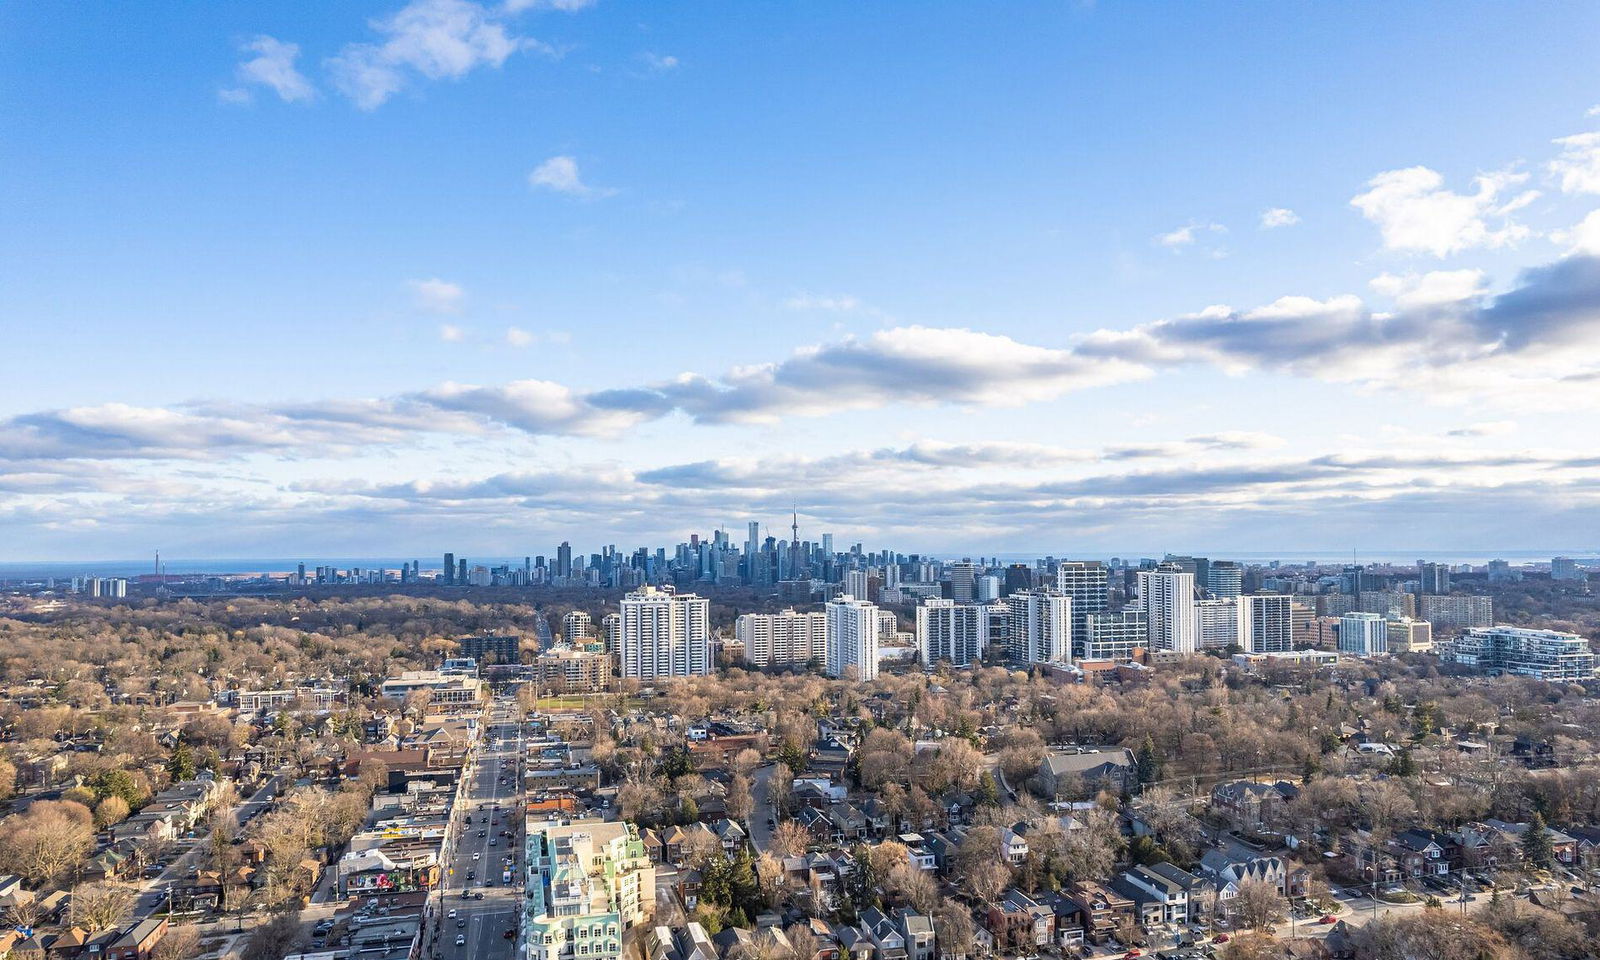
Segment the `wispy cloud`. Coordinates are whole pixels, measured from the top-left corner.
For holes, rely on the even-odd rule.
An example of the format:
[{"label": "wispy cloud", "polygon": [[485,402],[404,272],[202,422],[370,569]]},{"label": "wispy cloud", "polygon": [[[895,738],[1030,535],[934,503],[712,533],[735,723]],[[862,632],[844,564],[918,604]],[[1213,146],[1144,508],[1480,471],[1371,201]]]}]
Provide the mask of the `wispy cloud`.
[{"label": "wispy cloud", "polygon": [[1549,163],[1549,170],[1559,179],[1561,188],[1566,193],[1600,194],[1600,132],[1590,132],[1558,139],[1554,142],[1562,148],[1561,154]]},{"label": "wispy cloud", "polygon": [[337,88],[363,110],[373,110],[385,103],[417,76],[431,80],[458,79],[482,67],[497,68],[520,49],[550,50],[545,44],[514,34],[503,18],[506,8],[495,9],[467,0],[414,0],[392,15],[374,20],[369,25],[382,38],[375,42],[350,43],[326,63]]},{"label": "wispy cloud", "polygon": [[847,294],[832,295],[800,294],[783,301],[786,309],[797,311],[848,312],[856,311],[862,307],[861,301],[855,296]]},{"label": "wispy cloud", "polygon": [[438,331],[440,340],[453,343],[464,341],[466,335],[464,329],[457,325],[451,324],[441,324]]},{"label": "wispy cloud", "polygon": [[408,280],[407,285],[412,293],[415,306],[420,309],[434,314],[456,314],[461,312],[465,298],[465,292],[460,285],[437,278]]},{"label": "wispy cloud", "polygon": [[296,64],[300,51],[299,45],[281,41],[266,35],[259,35],[241,46],[241,51],[253,55],[239,64],[235,75],[240,86],[219,91],[219,97],[228,103],[248,103],[252,99],[250,89],[254,87],[271,89],[283,102],[300,102],[315,99],[316,91],[310,80],[299,71]]},{"label": "wispy cloud", "polygon": [[1260,217],[1260,228],[1265,229],[1272,229],[1294,225],[1299,223],[1301,219],[1292,209],[1276,207],[1264,211]]},{"label": "wispy cloud", "polygon": [[647,51],[640,55],[640,59],[652,70],[659,72],[666,72],[676,69],[680,64],[679,58],[672,55],[662,55]]},{"label": "wispy cloud", "polygon": [[583,182],[576,159],[569,155],[557,155],[546,160],[528,174],[528,181],[531,187],[580,198],[600,198],[614,195],[617,191],[611,188],[595,188]]},{"label": "wispy cloud", "polygon": [[1153,239],[1157,244],[1170,249],[1177,250],[1194,245],[1201,235],[1207,233],[1226,233],[1226,227],[1215,223],[1191,222],[1183,226],[1166,233],[1160,234]]}]

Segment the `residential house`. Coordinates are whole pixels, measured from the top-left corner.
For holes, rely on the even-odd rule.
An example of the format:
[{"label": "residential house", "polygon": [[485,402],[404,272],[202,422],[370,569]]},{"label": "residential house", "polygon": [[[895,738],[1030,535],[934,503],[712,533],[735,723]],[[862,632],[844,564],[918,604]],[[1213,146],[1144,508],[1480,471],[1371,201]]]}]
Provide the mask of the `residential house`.
[{"label": "residential house", "polygon": [[1116,889],[1134,901],[1141,924],[1147,927],[1160,924],[1179,925],[1189,922],[1188,890],[1180,883],[1144,865],[1136,865],[1120,875],[1113,884]]},{"label": "residential house", "polygon": [[1097,882],[1087,880],[1073,881],[1061,892],[1082,910],[1085,936],[1091,943],[1100,944],[1116,933],[1125,921],[1133,917],[1135,905],[1132,900]]},{"label": "residential house", "polygon": [[105,960],[148,960],[157,945],[164,937],[168,929],[168,922],[165,916],[155,916],[138,922],[124,932],[111,946],[107,952]]},{"label": "residential house", "polygon": [[932,918],[909,907],[902,907],[893,911],[893,918],[898,925],[905,945],[907,960],[937,960],[936,937]]},{"label": "residential house", "polygon": [[1289,782],[1280,780],[1272,783],[1241,780],[1216,785],[1211,792],[1211,809],[1236,829],[1257,833],[1267,833],[1279,829],[1283,821],[1285,807],[1298,793],[1298,788]]},{"label": "residential house", "polygon": [[1119,794],[1136,782],[1136,762],[1131,750],[1120,747],[1080,748],[1073,752],[1052,751],[1042,759],[1038,773],[1040,792],[1049,799],[1061,799],[1094,794],[1101,785]]},{"label": "residential house", "polygon": [[908,960],[908,951],[905,936],[898,923],[892,918],[873,906],[861,913],[859,926],[874,945],[874,960]]},{"label": "residential house", "polygon": [[985,925],[999,950],[1009,953],[1031,953],[1037,947],[1051,944],[1054,940],[1055,912],[1019,890],[1010,889],[998,902],[991,906],[985,915]]},{"label": "residential house", "polygon": [[1028,842],[1025,836],[1012,827],[1001,827],[1000,832],[999,849],[998,853],[1001,859],[1013,866],[1019,866],[1026,861],[1029,850]]}]

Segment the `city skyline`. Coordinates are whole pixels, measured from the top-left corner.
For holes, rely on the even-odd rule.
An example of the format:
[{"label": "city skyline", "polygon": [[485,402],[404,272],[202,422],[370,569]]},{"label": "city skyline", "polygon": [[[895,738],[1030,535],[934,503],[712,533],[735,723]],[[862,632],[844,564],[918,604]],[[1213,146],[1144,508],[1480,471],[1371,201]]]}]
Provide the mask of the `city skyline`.
[{"label": "city skyline", "polygon": [[971,7],[702,5],[683,11],[625,2],[387,0],[316,12],[281,3],[131,10],[18,2],[0,11],[7,195],[0,235],[7,349],[0,357],[0,561],[81,561],[114,557],[431,556],[433,543],[516,557],[531,543],[660,543],[757,515],[776,529],[798,499],[800,528],[921,552],[1112,554],[1132,544],[1233,554],[1586,552],[1597,496],[1588,424],[1600,399],[1600,89],[1590,48],[1600,11],[1575,6],[1391,5],[1380,30],[1364,10],[1060,4],[989,18]]}]

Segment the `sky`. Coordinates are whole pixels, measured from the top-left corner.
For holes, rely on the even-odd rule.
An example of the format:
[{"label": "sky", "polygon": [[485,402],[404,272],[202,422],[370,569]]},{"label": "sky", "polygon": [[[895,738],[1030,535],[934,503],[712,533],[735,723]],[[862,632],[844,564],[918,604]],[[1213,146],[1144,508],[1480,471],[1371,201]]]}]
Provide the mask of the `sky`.
[{"label": "sky", "polygon": [[757,520],[781,537],[795,504],[804,536],[906,551],[998,553],[1600,550],[1600,6],[1578,3],[763,2],[631,3],[614,0],[179,0],[158,4],[11,0],[0,17],[0,562],[170,557],[496,555],[655,545]]}]

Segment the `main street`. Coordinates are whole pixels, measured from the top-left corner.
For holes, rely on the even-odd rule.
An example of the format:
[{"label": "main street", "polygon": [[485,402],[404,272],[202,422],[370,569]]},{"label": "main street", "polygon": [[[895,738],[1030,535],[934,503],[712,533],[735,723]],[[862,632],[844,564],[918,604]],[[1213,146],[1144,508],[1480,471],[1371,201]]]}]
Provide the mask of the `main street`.
[{"label": "main street", "polygon": [[[444,960],[513,960],[518,940],[504,936],[507,931],[519,931],[522,896],[522,834],[521,761],[523,750],[523,726],[514,699],[501,697],[491,703],[479,747],[462,773],[467,779],[455,813],[453,849],[446,853],[442,908],[445,914],[433,955]],[[457,936],[464,938],[464,944],[456,945]]]}]

